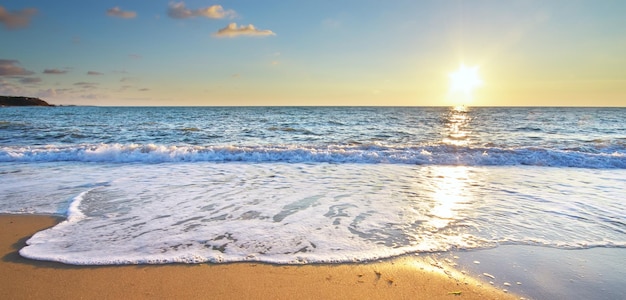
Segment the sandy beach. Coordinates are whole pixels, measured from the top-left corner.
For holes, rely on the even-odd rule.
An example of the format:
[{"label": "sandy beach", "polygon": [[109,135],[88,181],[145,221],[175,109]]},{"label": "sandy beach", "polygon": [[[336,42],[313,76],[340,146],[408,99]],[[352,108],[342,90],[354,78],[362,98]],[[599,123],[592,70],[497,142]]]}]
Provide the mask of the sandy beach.
[{"label": "sandy beach", "polygon": [[517,299],[514,295],[505,293],[489,285],[466,276],[452,269],[446,268],[427,257],[415,256],[362,264],[314,265],[272,265],[260,263],[247,263],[178,265],[79,266],[23,259],[17,251],[25,245],[25,241],[35,232],[54,225],[63,219],[46,216],[20,215],[0,215],[0,248],[2,259],[0,267],[0,299],[29,299],[128,298],[243,299],[455,299]]}]

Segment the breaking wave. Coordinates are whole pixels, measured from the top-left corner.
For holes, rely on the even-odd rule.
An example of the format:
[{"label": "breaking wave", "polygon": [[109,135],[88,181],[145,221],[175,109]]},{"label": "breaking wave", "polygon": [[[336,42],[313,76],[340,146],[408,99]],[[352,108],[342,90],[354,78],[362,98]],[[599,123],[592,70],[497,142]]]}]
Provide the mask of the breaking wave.
[{"label": "breaking wave", "polygon": [[626,169],[626,150],[618,147],[601,151],[591,151],[587,149],[550,149],[534,147],[503,148],[499,147],[466,147],[446,145],[435,145],[416,147],[405,147],[378,145],[342,145],[320,146],[285,145],[255,146],[180,146],[149,144],[85,144],[69,146],[36,146],[24,147],[16,146],[0,147],[0,162],[50,162],[67,161],[121,163],[206,162],[249,162],[256,163],[277,162],[300,163],[353,163],[376,164],[409,164],[426,165],[507,166],[523,165],[557,167],[571,167],[601,169]]}]

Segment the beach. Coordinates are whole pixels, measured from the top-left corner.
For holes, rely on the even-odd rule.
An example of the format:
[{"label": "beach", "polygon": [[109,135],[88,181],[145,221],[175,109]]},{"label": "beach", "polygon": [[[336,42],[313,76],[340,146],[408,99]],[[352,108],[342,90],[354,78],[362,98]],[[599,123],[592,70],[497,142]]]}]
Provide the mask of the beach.
[{"label": "beach", "polygon": [[623,141],[624,109],[615,108],[503,108],[379,107],[223,107],[219,108],[99,107],[59,107],[54,109],[10,108],[2,110],[4,136],[0,143],[0,205],[3,257],[0,298],[283,298],[495,299],[507,297],[533,299],[624,299],[626,245],[623,208],[626,150]]},{"label": "beach", "polygon": [[449,253],[444,253],[437,259],[443,261],[452,261],[458,269],[463,271],[467,274],[494,284],[494,286],[506,289],[511,293],[523,295],[530,299],[626,299],[626,288],[623,283],[626,276],[626,249],[620,248],[608,248],[600,247],[584,249],[563,249],[522,245],[502,245],[496,248],[473,251],[453,251]]},{"label": "beach", "polygon": [[515,299],[519,298],[482,282],[436,263],[426,255],[405,257],[368,263],[302,265],[276,265],[260,263],[194,264],[103,266],[75,266],[52,262],[39,261],[22,258],[18,252],[29,236],[62,220],[56,217],[32,215],[0,215],[0,247],[2,259],[0,269],[0,299],[91,299],[138,298],[234,299],[438,299]]}]

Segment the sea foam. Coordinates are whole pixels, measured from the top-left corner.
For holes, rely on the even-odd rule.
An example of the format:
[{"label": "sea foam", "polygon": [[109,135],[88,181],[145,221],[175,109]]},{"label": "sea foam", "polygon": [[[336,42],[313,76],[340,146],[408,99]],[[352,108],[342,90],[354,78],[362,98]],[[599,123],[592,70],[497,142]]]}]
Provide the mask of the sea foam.
[{"label": "sea foam", "polygon": [[524,165],[558,167],[600,168],[626,168],[626,148],[579,151],[572,150],[548,149],[533,147],[506,148],[490,147],[475,147],[444,145],[416,146],[394,146],[378,144],[364,145],[340,145],[318,146],[294,145],[246,146],[185,146],[146,144],[89,144],[73,146],[60,146],[0,147],[0,162],[54,162],[63,161],[129,163],[198,162],[249,162],[253,163],[276,162],[303,163],[352,163],[385,164],[450,165],[479,166],[496,165],[507,166]]},{"label": "sea foam", "polygon": [[140,264],[145,263],[258,261],[289,264],[364,261],[410,253],[493,247],[499,244],[525,244],[572,249],[595,247],[626,247],[623,240],[624,226],[617,201],[623,190],[618,187],[626,174],[621,170],[605,170],[522,167],[418,166],[384,164],[324,164],[274,163],[268,164],[218,163],[166,164],[91,165],[84,169],[67,165],[65,176],[80,181],[81,173],[89,169],[92,178],[107,183],[87,185],[69,202],[68,221],[34,235],[20,252],[25,257],[75,264]]}]

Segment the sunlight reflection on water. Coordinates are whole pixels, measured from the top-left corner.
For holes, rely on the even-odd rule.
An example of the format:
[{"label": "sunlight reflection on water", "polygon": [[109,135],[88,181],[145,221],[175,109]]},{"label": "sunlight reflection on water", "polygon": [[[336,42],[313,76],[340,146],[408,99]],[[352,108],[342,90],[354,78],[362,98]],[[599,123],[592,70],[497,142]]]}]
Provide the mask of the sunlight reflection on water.
[{"label": "sunlight reflection on water", "polygon": [[437,228],[446,228],[450,223],[455,221],[458,217],[457,211],[460,205],[471,201],[470,195],[466,193],[466,186],[469,179],[469,174],[465,167],[451,167],[447,168],[437,168],[433,170],[435,190],[433,196],[435,205],[430,212],[432,217],[428,223]]},{"label": "sunlight reflection on water", "polygon": [[445,144],[455,146],[466,146],[470,145],[470,136],[472,132],[470,125],[472,118],[468,115],[468,110],[464,105],[459,107],[452,107],[447,113],[444,118],[444,125],[442,134],[444,137],[442,141]]}]

